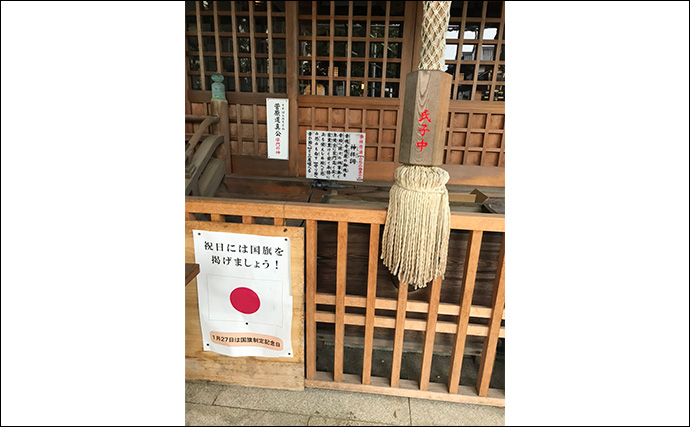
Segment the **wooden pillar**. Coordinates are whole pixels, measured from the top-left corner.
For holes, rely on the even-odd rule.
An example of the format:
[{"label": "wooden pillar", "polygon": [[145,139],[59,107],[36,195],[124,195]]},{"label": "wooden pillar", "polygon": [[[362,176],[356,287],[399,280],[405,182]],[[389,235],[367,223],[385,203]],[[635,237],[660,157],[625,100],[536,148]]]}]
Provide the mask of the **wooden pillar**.
[{"label": "wooden pillar", "polygon": [[230,137],[229,117],[228,104],[225,93],[225,88],[223,84],[224,77],[219,73],[215,73],[212,77],[213,82],[212,87],[212,98],[210,102],[210,115],[214,115],[219,117],[219,121],[215,128],[214,134],[223,135],[224,139],[223,143],[215,153],[215,157],[224,160],[226,174],[231,173],[231,160]]}]

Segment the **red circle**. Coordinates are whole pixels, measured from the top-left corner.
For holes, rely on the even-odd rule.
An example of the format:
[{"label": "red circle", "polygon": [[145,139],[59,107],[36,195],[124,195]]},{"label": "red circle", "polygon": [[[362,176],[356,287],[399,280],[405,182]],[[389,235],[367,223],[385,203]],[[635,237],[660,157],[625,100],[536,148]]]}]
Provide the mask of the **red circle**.
[{"label": "red circle", "polygon": [[253,314],[260,308],[260,300],[257,294],[249,288],[243,287],[238,287],[231,292],[230,297],[230,302],[235,309],[245,314]]}]

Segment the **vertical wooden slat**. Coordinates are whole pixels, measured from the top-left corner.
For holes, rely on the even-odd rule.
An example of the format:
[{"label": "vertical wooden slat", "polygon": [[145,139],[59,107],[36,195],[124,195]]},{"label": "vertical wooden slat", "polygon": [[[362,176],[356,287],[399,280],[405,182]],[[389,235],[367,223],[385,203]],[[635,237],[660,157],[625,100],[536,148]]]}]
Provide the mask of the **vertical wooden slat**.
[{"label": "vertical wooden slat", "polygon": [[[465,141],[463,159],[463,163],[461,164],[467,165],[468,163],[469,143],[471,136],[471,129],[473,128],[472,121],[474,112],[470,111],[468,114],[467,129],[465,136]],[[475,77],[477,74],[478,66],[475,66]],[[476,79],[474,84],[473,88],[476,87]],[[474,88],[473,91],[474,94]]]},{"label": "vertical wooden slat", "polygon": [[258,128],[258,113],[257,108],[258,108],[257,104],[252,104],[253,115],[254,147],[254,155],[258,156],[259,154]]},{"label": "vertical wooden slat", "polygon": [[399,283],[396,313],[393,356],[391,371],[391,387],[398,387],[399,385],[403,346],[406,312],[407,305],[408,285],[407,283]]},{"label": "vertical wooden slat", "polygon": [[[268,57],[269,88],[269,93],[274,93],[273,80],[273,51],[272,40],[273,36],[272,21],[272,8],[271,1],[267,1],[267,33]],[[287,23],[287,16],[286,18],[286,25]],[[288,55],[287,58],[291,58]],[[286,5],[289,3],[287,1]]]},{"label": "vertical wooden slat", "polygon": [[305,327],[306,341],[306,364],[305,375],[307,379],[314,379],[316,370],[316,332],[315,311],[316,305],[315,301],[317,273],[317,222],[314,220],[306,220],[306,309],[305,317],[306,323]]},{"label": "vertical wooden slat", "polygon": [[216,53],[216,72],[222,73],[222,69],[221,54],[220,55],[221,49],[219,31],[218,6],[217,2],[212,2],[213,6],[214,30],[215,41]]},{"label": "vertical wooden slat", "polygon": [[499,256],[498,266],[494,283],[492,307],[492,313],[489,322],[489,332],[484,342],[478,375],[477,386],[478,395],[483,397],[487,396],[494,364],[496,354],[496,350],[504,308],[505,298],[505,235],[501,245]]},{"label": "vertical wooden slat", "polygon": [[290,176],[298,176],[299,172],[299,160],[298,156],[299,150],[298,110],[297,99],[299,92],[298,67],[299,62],[293,59],[298,57],[298,6],[297,2],[286,2],[286,72],[286,89],[288,100],[288,109],[289,123],[294,124],[288,128],[289,136],[289,158],[288,163]]},{"label": "vertical wooden slat", "polygon": [[214,222],[225,222],[225,215],[217,214],[211,214],[211,220]]},{"label": "vertical wooden slat", "polygon": [[341,382],[343,374],[344,330],[345,301],[346,287],[346,275],[348,228],[348,223],[340,221],[338,225],[337,252],[336,289],[335,324],[334,364],[334,381]]},{"label": "vertical wooden slat", "polygon": [[[367,9],[366,32],[365,50],[364,75],[364,83],[365,87],[364,92],[364,97],[369,97],[368,90],[369,92],[369,63],[370,51],[371,19],[371,1],[367,1]],[[364,118],[363,116],[363,125],[365,125]]]},{"label": "vertical wooden slat", "polygon": [[[390,2],[391,1],[386,1],[384,36],[383,51],[382,73],[381,80],[381,97],[385,98],[386,71],[387,67],[388,36],[389,32],[390,3]],[[381,129],[379,126],[379,145],[381,142]],[[383,114],[380,117],[380,124],[383,120]],[[378,161],[378,155],[377,158]]]},{"label": "vertical wooden slat", "polygon": [[[485,123],[483,131],[482,144],[482,149],[480,161],[480,166],[486,166],[485,162],[486,156],[487,141],[489,134],[489,125],[491,118],[491,112],[487,112],[486,117]],[[493,90],[491,90],[491,96],[493,96]],[[495,73],[493,73],[493,74],[495,78]],[[489,165],[492,166],[494,165]]]},{"label": "vertical wooden slat", "polygon": [[[249,31],[250,33],[249,38],[250,42],[251,62],[251,70],[252,92],[254,93],[258,92],[258,89],[256,81],[257,68],[256,67],[255,29],[254,12],[254,2],[249,0],[249,14],[248,18],[249,24]],[[258,155],[258,144],[255,144],[255,150],[253,154]],[[254,128],[254,133],[256,136],[256,128]],[[256,117],[256,112],[254,116]]]},{"label": "vertical wooden slat", "polygon": [[[334,69],[334,59],[333,61],[334,53],[334,16],[335,2],[331,0],[330,4],[329,35],[329,66],[327,74],[328,74],[329,88],[329,93],[325,93],[326,96],[331,95],[335,95],[334,80],[333,81]],[[330,119],[329,121],[329,131],[330,129]]]},{"label": "vertical wooden slat", "polygon": [[186,212],[186,220],[192,220],[192,221],[196,220],[196,213],[188,212]]},{"label": "vertical wooden slat", "polygon": [[255,218],[252,216],[242,216],[242,223],[245,224],[254,224],[255,222]]},{"label": "vertical wooden slat", "polygon": [[313,1],[312,4],[312,34],[311,57],[312,64],[311,67],[311,95],[317,95],[316,82],[315,75],[316,77],[316,45],[317,23],[317,2]]},{"label": "vertical wooden slat", "polygon": [[362,384],[370,384],[373,346],[375,306],[377,278],[379,243],[379,236],[380,224],[370,224],[369,254],[368,277],[366,304],[365,329],[364,354],[363,361]]},{"label": "vertical wooden slat", "polygon": [[197,32],[197,37],[199,48],[200,69],[201,87],[202,90],[206,90],[205,67],[204,52],[203,47],[202,30],[202,26],[200,10],[200,1],[196,1],[196,10]]},{"label": "vertical wooden slat", "polygon": [[450,365],[448,385],[449,393],[457,393],[458,389],[464,351],[474,288],[483,232],[474,230],[469,233],[463,276],[463,281],[457,330],[453,346]]},{"label": "vertical wooden slat", "polygon": [[[240,92],[239,69],[238,49],[237,30],[237,18],[236,11],[235,2],[231,2],[232,28],[233,54],[233,60],[235,87],[235,92]],[[241,136],[239,124],[239,104],[237,107],[238,131],[238,148],[241,155]]]},{"label": "vertical wooden slat", "polygon": [[[350,84],[351,68],[352,36],[353,14],[353,2],[348,2],[348,17],[347,46],[347,50],[348,54],[347,57],[346,82],[346,86],[345,95],[350,97]],[[347,117],[349,116],[349,112],[346,108],[346,124],[347,122]],[[347,124],[345,131],[349,131],[348,130]]]},{"label": "vertical wooden slat", "polygon": [[432,281],[429,299],[429,305],[427,317],[427,327],[426,327],[420,372],[419,384],[420,390],[428,390],[433,353],[436,330],[437,319],[442,281],[442,277],[438,277]]},{"label": "vertical wooden slat", "polygon": [[285,224],[285,219],[283,218],[276,217],[273,219],[274,225],[279,226],[284,226]]},{"label": "vertical wooden slat", "polygon": [[397,118],[394,145],[395,143],[393,160],[397,165],[399,156],[401,135],[400,129],[402,128],[402,114],[404,99],[406,76],[412,70],[417,68],[418,64],[418,57],[414,56],[413,52],[415,48],[415,38],[420,36],[416,34],[415,28],[421,28],[415,25],[417,2],[406,2],[405,6],[403,26],[403,36],[399,83],[399,105],[397,113]]},{"label": "vertical wooden slat", "polygon": [[[421,54],[421,30],[423,23],[423,2],[417,1],[419,2],[412,2],[411,7],[415,7],[415,13],[414,26],[412,30],[414,35],[413,44],[413,54],[411,58],[411,70],[414,71],[418,70]],[[403,82],[407,75],[401,74],[401,79]],[[407,27],[408,23],[403,24]]]}]

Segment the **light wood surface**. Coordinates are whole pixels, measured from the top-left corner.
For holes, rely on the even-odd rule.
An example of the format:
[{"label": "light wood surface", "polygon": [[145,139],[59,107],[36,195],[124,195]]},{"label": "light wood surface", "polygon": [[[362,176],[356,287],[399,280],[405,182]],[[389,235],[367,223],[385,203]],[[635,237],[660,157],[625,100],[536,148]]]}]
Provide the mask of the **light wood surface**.
[{"label": "light wood surface", "polygon": [[442,281],[442,277],[438,277],[431,282],[431,293],[429,299],[429,308],[427,316],[427,326],[426,326],[419,381],[420,390],[427,390],[429,385],[429,381],[436,331],[436,327],[439,303],[441,291]]},{"label": "light wood surface", "polygon": [[291,291],[293,299],[293,309],[291,338],[294,356],[290,357],[269,358],[261,357],[230,357],[203,350],[199,313],[196,280],[185,291],[186,322],[185,331],[185,358],[187,379],[202,379],[246,386],[302,390],[304,386],[304,313],[302,308],[304,303],[304,232],[301,228],[291,227],[280,227],[250,224],[252,225],[196,221],[185,221],[185,258],[187,263],[195,263],[192,230],[200,230],[287,237],[291,239]]},{"label": "light wood surface", "polygon": [[[366,306],[365,325],[365,330],[363,362],[362,384],[369,384],[371,373],[373,345],[374,326],[374,322],[376,298],[376,279],[378,267],[379,241],[379,234],[380,226],[377,224],[370,224],[370,240],[369,245],[367,295],[365,302]],[[347,299],[343,302],[347,305]]]},{"label": "light wood surface", "polygon": [[335,337],[334,360],[334,381],[341,381],[343,373],[344,339],[344,325],[346,284],[347,258],[348,225],[346,222],[338,222],[337,250],[336,292],[335,317]]},{"label": "light wood surface", "polygon": [[[317,222],[314,220],[307,220],[306,223],[306,323],[306,344],[307,348],[306,371],[306,379],[313,379],[316,371],[316,327],[315,314],[316,304],[315,300],[317,276]],[[335,304],[335,295],[333,298]]]},{"label": "light wood surface", "polygon": [[394,346],[393,350],[391,374],[390,387],[396,387],[399,385],[401,364],[402,360],[402,353],[406,319],[405,320],[407,309],[406,311],[408,291],[408,283],[399,283],[396,311],[396,316],[394,325],[395,331]]},{"label": "light wood surface", "polygon": [[[458,325],[452,352],[448,380],[448,388],[450,393],[457,393],[461,371],[466,339],[467,330],[469,325],[469,319],[472,314],[472,298],[474,290],[476,275],[476,271],[478,263],[482,237],[483,233],[480,231],[471,231],[468,241],[468,248],[466,252],[465,266],[463,276],[463,287],[458,320]],[[493,310],[487,309],[484,314],[491,314]]]},{"label": "light wood surface", "polygon": [[[450,93],[452,77],[448,73],[438,70],[417,70],[407,75],[405,82],[406,90],[404,97],[403,118],[402,122],[399,161],[406,164],[423,165],[429,166],[442,164],[444,155],[447,117],[450,99],[446,94]],[[428,146],[423,147],[417,145],[423,141]],[[423,119],[425,112],[429,119]]]},{"label": "light wood surface", "polygon": [[[186,212],[246,216],[248,211],[255,217],[278,217],[283,218],[339,222],[337,221],[376,224],[385,224],[386,208],[377,208],[362,206],[337,206],[311,203],[289,202],[279,202],[239,199],[221,198],[187,197],[185,204]],[[505,232],[505,215],[482,213],[458,212],[452,212],[450,220],[451,229]]]},{"label": "light wood surface", "polygon": [[479,396],[486,396],[488,392],[495,359],[497,342],[500,335],[501,325],[501,320],[503,315],[505,300],[505,236],[501,245],[499,257],[498,268],[496,274],[492,306],[493,308],[492,316],[489,320],[489,330],[487,338],[485,340],[479,367],[477,385],[477,392]]}]

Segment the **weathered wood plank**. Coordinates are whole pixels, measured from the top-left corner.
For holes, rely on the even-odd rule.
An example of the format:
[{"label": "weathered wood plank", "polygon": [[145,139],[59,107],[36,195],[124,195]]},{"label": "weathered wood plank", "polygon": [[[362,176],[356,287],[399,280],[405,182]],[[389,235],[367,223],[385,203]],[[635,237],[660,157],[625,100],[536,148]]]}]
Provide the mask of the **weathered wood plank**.
[{"label": "weathered wood plank", "polygon": [[427,320],[427,324],[425,332],[424,346],[422,354],[422,360],[420,369],[419,386],[420,390],[428,390],[429,382],[436,330],[436,326],[442,282],[442,278],[438,277],[432,281],[431,288],[431,293],[429,299],[429,306]]},{"label": "weathered wood plank", "polygon": [[[369,384],[370,380],[373,348],[374,321],[376,298],[377,271],[378,267],[379,241],[379,236],[380,226],[377,224],[371,224],[370,229],[369,254],[368,275],[366,303],[365,336],[365,340],[363,358],[362,384]],[[347,299],[343,302],[347,305]]]},{"label": "weathered wood plank", "polygon": [[405,328],[407,309],[406,311],[408,288],[408,283],[399,283],[396,313],[395,324],[394,323],[395,331],[394,346],[392,360],[391,376],[390,387],[398,387],[400,379],[400,373],[402,358],[402,353]]},{"label": "weathered wood plank", "polygon": [[480,231],[472,231],[469,236],[463,277],[462,296],[460,302],[460,310],[457,330],[454,342],[448,378],[448,388],[450,393],[456,393],[458,389],[466,338],[467,330],[472,309],[472,298],[474,291],[477,267],[478,263],[482,237],[483,233]]},{"label": "weathered wood plank", "polygon": [[317,224],[315,220],[307,220],[306,223],[306,344],[307,348],[306,367],[306,379],[313,379],[316,371],[316,321],[315,316],[316,304],[315,299],[317,280]]},{"label": "weathered wood plank", "polygon": [[478,374],[477,389],[479,396],[486,396],[488,391],[494,364],[497,344],[501,329],[501,319],[503,315],[505,300],[505,236],[501,246],[499,257],[498,268],[495,280],[492,310],[493,308],[492,316],[489,320],[489,330],[487,338],[485,340]]},{"label": "weathered wood plank", "polygon": [[344,325],[346,284],[347,258],[348,223],[342,221],[338,223],[338,228],[337,245],[338,243],[337,256],[336,285],[335,326],[334,372],[334,381],[342,381],[343,369],[344,341]]}]

